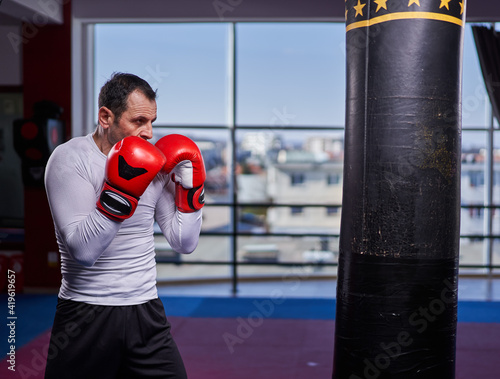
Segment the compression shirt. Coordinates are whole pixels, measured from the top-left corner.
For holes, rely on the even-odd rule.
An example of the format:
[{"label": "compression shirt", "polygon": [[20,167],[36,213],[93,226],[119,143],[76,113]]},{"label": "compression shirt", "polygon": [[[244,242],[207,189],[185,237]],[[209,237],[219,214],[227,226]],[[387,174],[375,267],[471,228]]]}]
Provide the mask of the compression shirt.
[{"label": "compression shirt", "polygon": [[52,154],[46,167],[45,184],[49,203],[55,227],[56,236],[61,258],[62,283],[59,292],[59,298],[101,305],[130,305],[141,304],[157,297],[155,250],[153,230],[155,217],[162,232],[173,249],[179,253],[189,254],[197,247],[201,227],[202,215],[201,210],[191,213],[180,213],[175,206],[174,197],[175,186],[168,176],[159,174],[151,183],[141,197],[134,215],[122,222],[112,221],[95,208],[104,183],[106,155],[101,152],[92,137],[92,133],[82,137],[77,137],[57,147]]}]

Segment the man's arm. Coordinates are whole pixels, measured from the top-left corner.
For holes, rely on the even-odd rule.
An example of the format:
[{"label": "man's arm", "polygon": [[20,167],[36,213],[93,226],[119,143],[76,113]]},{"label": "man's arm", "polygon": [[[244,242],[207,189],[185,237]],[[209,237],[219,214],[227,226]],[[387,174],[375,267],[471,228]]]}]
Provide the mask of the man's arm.
[{"label": "man's arm", "polygon": [[111,244],[122,223],[112,221],[96,209],[96,192],[91,182],[80,173],[77,166],[79,162],[75,152],[61,146],[52,155],[47,165],[45,177],[45,184],[49,203],[55,225],[68,252],[75,261],[87,267],[91,267],[97,260],[102,252]]},{"label": "man's arm", "polygon": [[202,221],[202,209],[189,213],[180,212],[175,205],[175,183],[170,180],[166,174],[165,179],[166,183],[161,196],[157,203],[156,210],[156,220],[165,237],[174,251],[183,254],[188,254],[194,251],[198,244]]}]

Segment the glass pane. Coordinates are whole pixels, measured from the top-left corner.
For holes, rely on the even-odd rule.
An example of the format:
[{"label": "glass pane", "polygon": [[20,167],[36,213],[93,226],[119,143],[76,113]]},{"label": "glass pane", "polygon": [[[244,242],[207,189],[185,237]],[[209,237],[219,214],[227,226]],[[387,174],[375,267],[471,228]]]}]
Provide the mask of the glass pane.
[{"label": "glass pane", "polygon": [[228,116],[227,106],[230,96],[228,90],[233,85],[228,82],[228,46],[231,29],[228,23],[166,23],[162,24],[96,24],[95,29],[95,64],[94,71],[95,97],[94,104],[97,104],[98,93],[101,87],[114,71],[134,73],[148,81],[154,89],[158,89],[158,115],[157,124],[172,125],[228,125],[231,121]]},{"label": "glass pane", "polygon": [[[487,269],[483,268],[476,268],[460,267],[459,270],[459,275],[463,277],[467,275],[468,276],[485,275],[488,273]],[[461,298],[460,288],[459,290],[459,298]],[[480,291],[482,297],[483,296],[481,292]],[[458,279],[461,280],[463,279]]]},{"label": "glass pane", "polygon": [[232,208],[227,206],[228,207],[220,206],[212,206],[208,203],[203,209],[203,214],[202,233],[219,233],[223,234],[232,232],[231,216]]},{"label": "glass pane", "polygon": [[[474,131],[466,130],[462,132],[462,160],[469,162],[473,161],[474,162],[484,161],[485,151],[487,145],[488,137],[487,132],[483,131]],[[480,154],[480,156],[477,155]]]},{"label": "glass pane", "polygon": [[237,230],[240,233],[269,233],[268,216],[268,208],[264,206],[256,206],[252,205],[238,208],[237,217],[238,217]]},{"label": "glass pane", "polygon": [[230,138],[229,131],[224,129],[213,129],[207,128],[187,129],[160,127],[154,127],[152,143],[155,143],[162,137],[169,134],[180,134],[188,137],[196,142],[202,153],[204,160],[207,176],[205,184],[205,196],[207,204],[216,203],[227,203],[232,201],[232,193],[230,189],[230,170],[232,158],[231,159]]},{"label": "glass pane", "polygon": [[[241,278],[258,278],[263,279],[272,278],[273,280],[280,279],[285,286],[283,290],[285,291],[287,296],[291,296],[300,288],[302,282],[309,279],[332,278],[337,276],[337,266],[288,266],[266,265],[243,265],[238,267],[238,276]],[[335,285],[325,286],[325,296],[335,296]],[[312,291],[311,295],[318,297],[317,292]],[[270,292],[273,291],[273,285],[269,283]],[[276,291],[281,291],[281,289],[276,289]]]},{"label": "glass pane", "polygon": [[209,265],[203,264],[191,264],[187,262],[213,261],[214,262],[230,262],[232,256],[230,253],[232,244],[230,237],[216,236],[201,236],[198,246],[193,253],[186,255],[181,255],[173,252],[163,236],[161,235],[155,235],[157,259],[157,277],[159,281],[186,278],[200,279],[217,277],[218,278],[230,278],[231,266],[228,264]]},{"label": "glass pane", "polygon": [[482,265],[486,264],[487,260],[486,244],[485,244],[483,239],[477,238],[460,238],[460,257],[459,259],[460,265]]},{"label": "glass pane", "polygon": [[485,128],[489,126],[491,121],[491,108],[480,66],[474,40],[472,33],[471,26],[467,25],[465,29],[464,41],[463,64],[463,82],[462,105],[462,123],[464,128]]},{"label": "glass pane", "polygon": [[[461,202],[462,206],[471,206],[484,205],[485,197],[485,172],[486,146],[487,132],[478,132],[464,131],[463,134],[461,172]],[[482,214],[480,218],[475,217],[478,216],[472,208],[467,212],[462,212],[462,233],[467,234],[474,234],[474,230],[482,227],[483,221]]]},{"label": "glass pane", "polygon": [[340,233],[341,211],[341,207],[305,207],[270,207],[267,212],[267,219],[266,226],[271,233],[309,234],[332,234],[337,235]]},{"label": "glass pane", "polygon": [[461,213],[460,234],[464,236],[484,236],[484,222],[485,208],[478,206],[462,206]]},{"label": "glass pane", "polygon": [[261,206],[253,204],[238,208],[238,220],[237,231],[240,233],[247,233],[260,234],[264,233],[291,234],[321,234],[338,235],[340,231],[341,207],[311,207],[303,206],[291,207]]},{"label": "glass pane", "polygon": [[326,237],[296,237],[240,236],[238,239],[238,261],[250,263],[316,263],[337,263],[339,248],[339,244],[338,237],[324,236]]},{"label": "glass pane", "polygon": [[493,182],[493,205],[500,205],[500,131],[496,130],[494,132],[494,165]]},{"label": "glass pane", "polygon": [[273,131],[256,129],[252,130],[237,130],[237,168],[238,202],[245,203],[299,204],[341,205],[342,195],[343,155],[343,131],[315,131],[301,130]]},{"label": "glass pane", "polygon": [[343,23],[238,23],[236,27],[236,39],[237,125],[264,126],[343,126],[345,115],[345,27]]},{"label": "glass pane", "polygon": [[230,280],[230,273],[229,266],[225,265],[188,264],[157,263],[157,280],[158,284],[167,283],[170,281],[183,280],[225,279]]},{"label": "glass pane", "polygon": [[[495,265],[500,266],[500,239],[494,239],[493,242],[493,265]],[[500,234],[500,233],[496,232],[496,234]]]},{"label": "glass pane", "polygon": [[461,235],[471,236],[472,235],[480,236],[484,235],[484,221],[485,209],[481,207],[485,205],[485,170],[486,150],[487,132],[482,132],[464,131],[462,136],[461,181],[461,202],[462,206],[461,213]]}]

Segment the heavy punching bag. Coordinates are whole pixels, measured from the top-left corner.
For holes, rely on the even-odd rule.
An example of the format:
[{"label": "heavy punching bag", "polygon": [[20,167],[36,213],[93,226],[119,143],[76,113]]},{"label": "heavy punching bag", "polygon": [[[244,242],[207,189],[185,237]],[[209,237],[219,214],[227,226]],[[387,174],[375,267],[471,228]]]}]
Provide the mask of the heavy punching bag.
[{"label": "heavy punching bag", "polygon": [[346,0],[346,52],[347,66],[346,122],[343,201],[340,239],[333,379],[415,378],[442,379],[454,378],[455,369],[460,208],[461,102],[461,80],[465,0]]}]

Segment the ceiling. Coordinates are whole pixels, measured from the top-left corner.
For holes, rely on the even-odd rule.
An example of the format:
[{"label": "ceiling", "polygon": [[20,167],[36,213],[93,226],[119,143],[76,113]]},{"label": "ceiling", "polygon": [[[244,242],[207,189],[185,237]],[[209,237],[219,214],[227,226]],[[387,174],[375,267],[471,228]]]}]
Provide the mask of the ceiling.
[{"label": "ceiling", "polygon": [[[201,0],[166,1],[162,0],[71,0],[73,16],[77,18],[98,21],[102,19],[121,21],[180,21],[184,20],[197,21],[331,21],[344,22],[344,4],[339,0]],[[0,4],[0,25],[19,25],[21,21],[36,23],[37,19],[47,23],[53,23],[57,24],[62,22],[62,4],[69,1],[2,0]],[[500,21],[500,0],[471,0],[467,2],[466,19],[470,22],[495,22]],[[455,1],[467,1],[465,0],[451,0]]]}]

